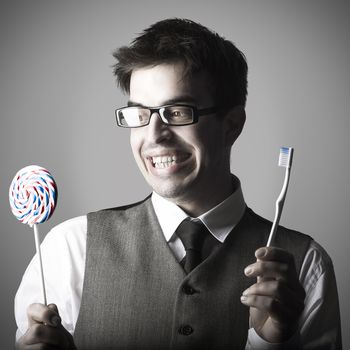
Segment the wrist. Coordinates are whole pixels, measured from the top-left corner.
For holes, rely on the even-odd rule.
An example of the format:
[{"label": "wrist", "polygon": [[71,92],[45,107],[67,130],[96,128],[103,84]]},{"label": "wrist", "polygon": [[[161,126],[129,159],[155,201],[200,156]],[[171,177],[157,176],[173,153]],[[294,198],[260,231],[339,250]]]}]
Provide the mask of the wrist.
[{"label": "wrist", "polygon": [[277,343],[278,342],[270,342],[266,340],[259,335],[254,328],[250,328],[248,332],[248,344],[250,345],[250,349],[255,350],[298,350],[302,349],[300,333],[297,329],[289,338]]}]

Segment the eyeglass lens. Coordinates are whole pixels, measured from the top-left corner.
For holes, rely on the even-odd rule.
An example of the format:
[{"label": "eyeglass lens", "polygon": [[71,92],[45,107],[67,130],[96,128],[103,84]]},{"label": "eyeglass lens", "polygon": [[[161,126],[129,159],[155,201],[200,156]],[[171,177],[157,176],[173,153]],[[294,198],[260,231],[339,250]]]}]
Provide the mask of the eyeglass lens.
[{"label": "eyeglass lens", "polygon": [[[146,125],[148,124],[153,110],[147,108],[137,107],[128,107],[117,111],[117,117],[119,122],[122,126],[131,127],[136,127]],[[167,106],[159,108],[159,113],[162,119],[166,124],[173,125],[178,125],[191,124],[193,121],[194,112],[192,107],[188,106]]]}]

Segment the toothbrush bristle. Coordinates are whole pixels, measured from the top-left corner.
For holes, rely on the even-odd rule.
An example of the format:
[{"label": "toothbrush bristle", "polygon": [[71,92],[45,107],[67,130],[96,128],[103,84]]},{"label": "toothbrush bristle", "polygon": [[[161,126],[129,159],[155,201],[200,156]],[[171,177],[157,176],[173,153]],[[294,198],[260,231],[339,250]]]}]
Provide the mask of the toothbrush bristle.
[{"label": "toothbrush bristle", "polygon": [[286,168],[291,166],[293,154],[293,148],[289,147],[282,147],[280,148],[279,161],[278,165],[281,167],[286,167]]}]

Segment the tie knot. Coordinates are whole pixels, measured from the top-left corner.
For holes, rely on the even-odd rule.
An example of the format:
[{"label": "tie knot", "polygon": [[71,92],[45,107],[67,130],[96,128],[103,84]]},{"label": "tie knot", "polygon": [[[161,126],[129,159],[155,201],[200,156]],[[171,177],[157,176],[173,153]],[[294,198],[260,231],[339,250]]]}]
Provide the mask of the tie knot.
[{"label": "tie knot", "polygon": [[199,221],[193,221],[186,219],[181,223],[176,231],[176,233],[181,240],[184,246],[186,251],[191,250],[201,251],[207,230],[203,223]]}]

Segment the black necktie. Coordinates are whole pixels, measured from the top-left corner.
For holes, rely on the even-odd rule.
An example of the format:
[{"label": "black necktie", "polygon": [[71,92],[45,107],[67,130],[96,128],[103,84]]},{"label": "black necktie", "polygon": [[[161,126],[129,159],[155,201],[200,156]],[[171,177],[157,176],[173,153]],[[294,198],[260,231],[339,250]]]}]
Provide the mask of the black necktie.
[{"label": "black necktie", "polygon": [[176,231],[177,236],[181,239],[186,251],[186,255],[184,259],[184,270],[188,273],[196,267],[202,260],[202,247],[205,239],[208,233],[209,233],[207,229],[204,224],[199,221],[190,221],[188,218],[181,223]]}]

